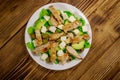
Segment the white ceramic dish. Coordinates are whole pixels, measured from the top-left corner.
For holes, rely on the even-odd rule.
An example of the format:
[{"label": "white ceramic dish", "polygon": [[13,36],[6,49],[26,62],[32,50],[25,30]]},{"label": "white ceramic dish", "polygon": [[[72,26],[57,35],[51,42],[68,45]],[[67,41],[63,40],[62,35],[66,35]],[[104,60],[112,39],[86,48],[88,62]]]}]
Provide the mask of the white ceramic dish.
[{"label": "white ceramic dish", "polygon": [[[63,10],[68,10],[72,12],[77,16],[80,18],[81,17],[84,19],[88,27],[88,31],[89,29],[88,33],[90,36],[90,40],[89,41],[91,44],[92,40],[92,34],[90,25],[86,17],[85,16],[80,10],[73,6],[69,4],[63,3],[52,3],[45,5],[37,10],[31,17],[28,22],[26,27],[25,34],[25,43],[32,41],[31,40],[31,39],[27,32],[28,27],[33,25],[35,21],[39,18],[39,14],[40,12],[43,8],[47,8],[51,5],[55,6],[56,8],[65,11]],[[40,56],[35,56],[37,55],[32,54],[31,50],[27,48],[28,52],[35,62],[44,67],[48,69],[55,70],[63,70],[71,68],[81,62],[81,60],[78,60],[76,59],[65,64],[64,65],[60,64],[49,64],[45,62],[40,59]],[[84,59],[87,54],[89,50],[90,49],[85,49],[81,54],[82,58]]]}]

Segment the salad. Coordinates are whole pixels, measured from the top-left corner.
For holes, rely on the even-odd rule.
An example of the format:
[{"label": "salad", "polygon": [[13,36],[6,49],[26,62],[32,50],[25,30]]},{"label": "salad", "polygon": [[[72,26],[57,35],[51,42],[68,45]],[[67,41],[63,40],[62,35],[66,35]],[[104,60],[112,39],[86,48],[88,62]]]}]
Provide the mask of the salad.
[{"label": "salad", "polygon": [[63,64],[64,64],[73,60],[78,59],[82,60],[82,58],[80,55],[81,52],[84,51],[85,48],[90,48],[91,45],[90,44],[88,40],[90,39],[90,37],[88,33],[88,27],[87,27],[84,19],[83,18],[79,18],[73,13],[69,11],[65,11],[57,9],[53,6],[49,6],[48,10],[47,8],[46,10],[45,8],[41,10],[39,17],[35,22],[34,25],[30,26],[27,30],[28,34],[30,35],[31,41],[32,42],[27,42],[26,45],[32,52],[35,56],[36,55],[40,56],[40,59],[48,63]]}]

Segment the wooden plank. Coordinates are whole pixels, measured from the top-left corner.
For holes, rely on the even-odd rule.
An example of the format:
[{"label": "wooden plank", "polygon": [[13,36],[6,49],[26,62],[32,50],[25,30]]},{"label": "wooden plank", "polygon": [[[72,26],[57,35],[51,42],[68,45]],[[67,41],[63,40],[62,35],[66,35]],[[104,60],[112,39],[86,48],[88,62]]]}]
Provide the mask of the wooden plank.
[{"label": "wooden plank", "polygon": [[35,69],[38,65],[38,64],[33,61],[29,55],[26,49],[24,41],[24,34],[25,28],[23,28],[23,29],[19,31],[17,35],[15,35],[15,37],[10,40],[9,43],[8,43],[1,49],[0,50],[0,72],[1,70],[0,75],[0,79],[11,79],[9,78],[14,79],[20,77],[22,78],[27,75],[30,71]]},{"label": "wooden plank", "polygon": [[18,0],[20,1],[16,0],[12,0],[14,1],[6,0],[8,1],[3,1],[4,4],[1,4],[0,7],[0,12],[1,10],[0,15],[0,49],[14,34],[15,36],[15,32],[16,34],[18,30],[23,27],[23,24],[24,26],[30,17],[34,12],[36,10],[40,7],[44,5],[50,1],[48,0],[43,1],[39,0],[31,0],[33,1],[25,0]]},{"label": "wooden plank", "polygon": [[82,77],[78,80],[89,80],[87,79],[92,80],[111,80],[111,79],[114,75],[115,74],[120,70],[120,53],[119,55],[120,51],[120,47],[117,45],[120,45],[120,37],[105,53],[97,62],[98,63],[95,63]]},{"label": "wooden plank", "polygon": [[120,80],[120,70],[115,76],[115,78],[114,76],[112,80]]}]

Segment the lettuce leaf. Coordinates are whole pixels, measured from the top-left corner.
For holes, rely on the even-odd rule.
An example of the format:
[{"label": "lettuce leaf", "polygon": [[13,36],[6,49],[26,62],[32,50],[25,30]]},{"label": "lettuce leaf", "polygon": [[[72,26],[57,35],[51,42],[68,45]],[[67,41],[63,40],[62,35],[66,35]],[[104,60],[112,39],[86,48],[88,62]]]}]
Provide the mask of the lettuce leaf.
[{"label": "lettuce leaf", "polygon": [[34,27],[30,26],[27,31],[29,35],[30,34],[34,34],[35,30]]},{"label": "lettuce leaf", "polygon": [[79,19],[79,20],[82,24],[83,27],[85,24],[85,20],[82,18]]},{"label": "lettuce leaf", "polygon": [[85,43],[84,47],[86,48],[90,48],[91,46],[91,44],[86,40],[85,39]]},{"label": "lettuce leaf", "polygon": [[30,50],[34,50],[35,49],[34,44],[32,41],[31,42],[27,42],[26,45]]},{"label": "lettuce leaf", "polygon": [[50,10],[48,9],[42,9],[40,13],[40,18],[43,18],[45,15],[50,16],[51,14]]}]

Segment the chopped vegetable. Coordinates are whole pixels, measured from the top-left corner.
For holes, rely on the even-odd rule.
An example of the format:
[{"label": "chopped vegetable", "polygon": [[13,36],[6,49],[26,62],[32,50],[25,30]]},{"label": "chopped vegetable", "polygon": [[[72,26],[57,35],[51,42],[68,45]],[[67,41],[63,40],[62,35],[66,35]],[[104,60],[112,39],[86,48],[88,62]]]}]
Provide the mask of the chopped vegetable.
[{"label": "chopped vegetable", "polygon": [[44,19],[38,19],[35,23],[34,28],[35,26],[35,30],[40,30],[43,25],[45,24],[46,20]]},{"label": "chopped vegetable", "polygon": [[79,26],[78,29],[80,31],[80,35],[83,35],[84,33],[82,29],[82,26]]},{"label": "chopped vegetable", "polygon": [[64,13],[65,13],[69,16],[67,17],[74,16],[72,15],[74,14],[69,11],[64,11]]},{"label": "chopped vegetable", "polygon": [[30,26],[27,31],[29,35],[30,34],[34,34],[35,32],[34,27]]},{"label": "chopped vegetable", "polygon": [[59,60],[57,58],[55,62],[54,61],[55,64],[59,64]]},{"label": "chopped vegetable", "polygon": [[83,48],[84,48],[85,41],[84,40],[78,43],[72,44],[72,47],[77,50],[79,50]]},{"label": "chopped vegetable", "polygon": [[50,28],[50,25],[48,21],[43,25],[48,28],[49,26]]},{"label": "chopped vegetable", "polygon": [[40,13],[40,18],[42,18],[47,15],[48,16],[52,15],[51,14],[50,10],[46,9],[42,9]]},{"label": "chopped vegetable", "polygon": [[67,51],[68,50],[64,49],[63,52],[66,53]]},{"label": "chopped vegetable", "polygon": [[86,48],[90,48],[91,47],[90,43],[86,40],[85,39],[85,43],[84,47]]},{"label": "chopped vegetable", "polygon": [[50,58],[50,50],[49,50],[45,53],[47,53]]},{"label": "chopped vegetable", "polygon": [[62,30],[57,28],[56,30],[59,34],[60,32],[61,34]]},{"label": "chopped vegetable", "polygon": [[82,19],[84,18],[80,18],[79,20],[82,24],[83,27],[85,24],[85,20]]},{"label": "chopped vegetable", "polygon": [[50,31],[48,31],[47,30],[46,34],[50,35],[54,33]]},{"label": "chopped vegetable", "polygon": [[76,59],[76,57],[72,55],[70,55],[72,59],[72,60]]},{"label": "chopped vegetable", "polygon": [[30,50],[34,50],[35,49],[34,44],[32,41],[31,42],[27,42],[26,45]]},{"label": "chopped vegetable", "polygon": [[48,20],[49,25],[52,26],[52,24],[50,20]]}]

